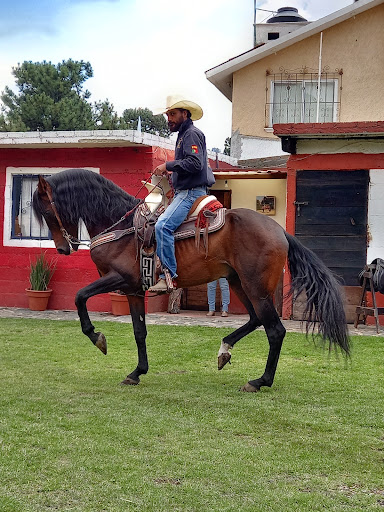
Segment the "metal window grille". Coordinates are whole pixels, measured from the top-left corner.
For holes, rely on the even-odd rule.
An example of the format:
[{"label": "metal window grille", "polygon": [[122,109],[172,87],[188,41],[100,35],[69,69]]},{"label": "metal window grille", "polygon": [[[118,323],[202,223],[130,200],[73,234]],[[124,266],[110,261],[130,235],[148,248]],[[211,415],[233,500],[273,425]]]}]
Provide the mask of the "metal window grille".
[{"label": "metal window grille", "polygon": [[319,104],[319,112],[318,123],[337,121],[340,112],[343,70],[337,70],[332,73],[326,70],[322,71],[320,78],[320,93],[318,99],[319,81],[318,72],[313,72],[306,68],[295,72],[281,69],[277,74],[267,69],[265,126],[271,127],[276,123],[300,123],[317,122],[317,110]]}]

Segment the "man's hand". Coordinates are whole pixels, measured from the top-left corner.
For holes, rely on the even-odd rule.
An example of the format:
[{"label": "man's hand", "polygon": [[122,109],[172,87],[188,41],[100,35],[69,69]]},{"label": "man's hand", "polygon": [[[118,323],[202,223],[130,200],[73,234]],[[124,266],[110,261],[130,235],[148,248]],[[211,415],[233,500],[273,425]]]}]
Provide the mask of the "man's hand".
[{"label": "man's hand", "polygon": [[158,166],[154,169],[153,174],[157,176],[161,176],[167,174],[166,164],[164,163]]}]

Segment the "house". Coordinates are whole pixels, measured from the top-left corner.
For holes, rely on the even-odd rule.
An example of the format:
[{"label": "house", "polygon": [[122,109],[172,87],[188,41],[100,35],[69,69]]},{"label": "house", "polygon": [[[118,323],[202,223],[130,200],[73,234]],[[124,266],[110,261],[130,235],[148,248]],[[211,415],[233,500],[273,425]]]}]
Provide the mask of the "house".
[{"label": "house", "polygon": [[[232,103],[232,131],[231,152],[243,166],[255,159],[291,153],[287,164],[286,195],[286,230],[297,236],[341,276],[346,289],[348,306],[348,320],[352,321],[359,291],[357,279],[358,272],[375,257],[383,257],[384,233],[378,226],[379,210],[376,194],[380,194],[383,167],[382,124],[384,117],[384,103],[381,97],[384,80],[384,31],[384,0],[359,0],[346,7],[317,21],[293,20],[291,32],[277,30],[278,24],[271,23],[262,30],[256,25],[255,47],[207,71],[206,76]],[[300,311],[292,311],[288,305],[283,312],[285,319],[292,314],[300,318]]]},{"label": "house", "polygon": [[[351,5],[319,20],[309,23],[305,21],[292,21],[294,31],[277,33],[274,23],[264,24],[267,32],[261,35],[264,43],[207,71],[205,76],[225,96],[232,102],[232,128],[231,155],[241,160],[252,158],[274,156],[282,153],[280,142],[273,132],[273,124],[280,123],[373,121],[384,119],[384,103],[380,98],[384,80],[384,55],[382,49],[384,45],[384,0],[351,0]],[[278,39],[268,39],[272,29]],[[256,38],[262,27],[256,25]]]},{"label": "house", "polygon": [[[31,212],[31,200],[39,174],[48,175],[70,168],[87,168],[110,179],[130,194],[142,198],[145,193],[142,183],[156,166],[174,157],[174,141],[136,131],[101,131],[97,131],[0,133],[0,290],[0,307],[28,307],[24,289],[28,287],[29,261],[42,250],[56,257],[56,250],[46,227],[41,228]],[[89,256],[89,249],[85,245],[70,256],[57,256],[57,268],[52,281],[53,292],[49,305],[49,309],[75,309],[74,298],[78,290],[98,278],[98,273]],[[219,168],[224,177],[229,169],[236,170],[237,161],[230,157],[209,152],[211,167]],[[91,311],[110,311],[110,303],[107,294],[90,298],[88,306]],[[167,310],[167,297],[154,297],[147,300],[147,312]],[[84,240],[88,235],[80,230],[79,238]],[[220,179],[216,187],[220,191]],[[221,186],[225,190],[224,179]]]},{"label": "house", "polygon": [[[367,263],[371,263],[376,258],[384,258],[384,211],[383,207],[384,187],[384,121],[369,122],[329,123],[279,124],[274,126],[274,134],[281,138],[283,148],[291,154],[287,164],[287,231],[293,234],[307,247],[313,250],[335,274],[340,277],[345,289],[347,320],[353,323],[356,307],[359,303],[361,294],[358,275]],[[284,317],[300,318],[301,303],[292,312],[290,304],[285,304]],[[384,295],[376,294],[379,307],[384,306]],[[289,277],[285,274],[285,285]]]}]

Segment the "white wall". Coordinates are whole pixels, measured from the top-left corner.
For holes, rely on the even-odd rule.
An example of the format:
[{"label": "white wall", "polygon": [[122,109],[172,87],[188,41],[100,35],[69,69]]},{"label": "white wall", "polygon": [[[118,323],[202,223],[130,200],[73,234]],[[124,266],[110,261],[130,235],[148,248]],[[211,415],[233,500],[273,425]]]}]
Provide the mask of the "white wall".
[{"label": "white wall", "polygon": [[[227,179],[228,189],[232,189],[232,194],[231,198],[232,204],[232,208],[248,208],[256,211],[256,196],[262,196],[267,195],[276,197],[276,215],[271,217],[285,229],[286,223],[286,180],[282,179]],[[222,180],[217,180],[212,189],[225,189],[225,182]]]},{"label": "white wall", "polygon": [[239,132],[233,132],[231,139],[231,156],[240,160],[271,157],[281,155],[288,155],[288,153],[283,152],[281,148],[281,139],[264,138],[241,135]]},{"label": "white wall", "polygon": [[371,263],[373,259],[378,258],[384,259],[384,169],[375,169],[370,171],[370,180],[368,200],[368,237],[367,264]]}]

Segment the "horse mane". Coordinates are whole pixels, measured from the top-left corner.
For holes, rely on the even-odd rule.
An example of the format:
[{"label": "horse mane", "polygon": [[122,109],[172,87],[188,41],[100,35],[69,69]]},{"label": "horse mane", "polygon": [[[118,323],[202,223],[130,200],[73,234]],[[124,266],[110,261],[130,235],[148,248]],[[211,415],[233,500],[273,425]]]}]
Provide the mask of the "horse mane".
[{"label": "horse mane", "polygon": [[[87,227],[94,227],[108,223],[112,224],[133,208],[140,200],[131,196],[111,181],[97,173],[84,169],[69,169],[45,178],[52,189],[53,200],[63,222],[76,226],[81,218]],[[33,197],[33,209],[39,221],[42,222],[42,205],[36,190]],[[127,220],[132,222],[132,215]]]}]

